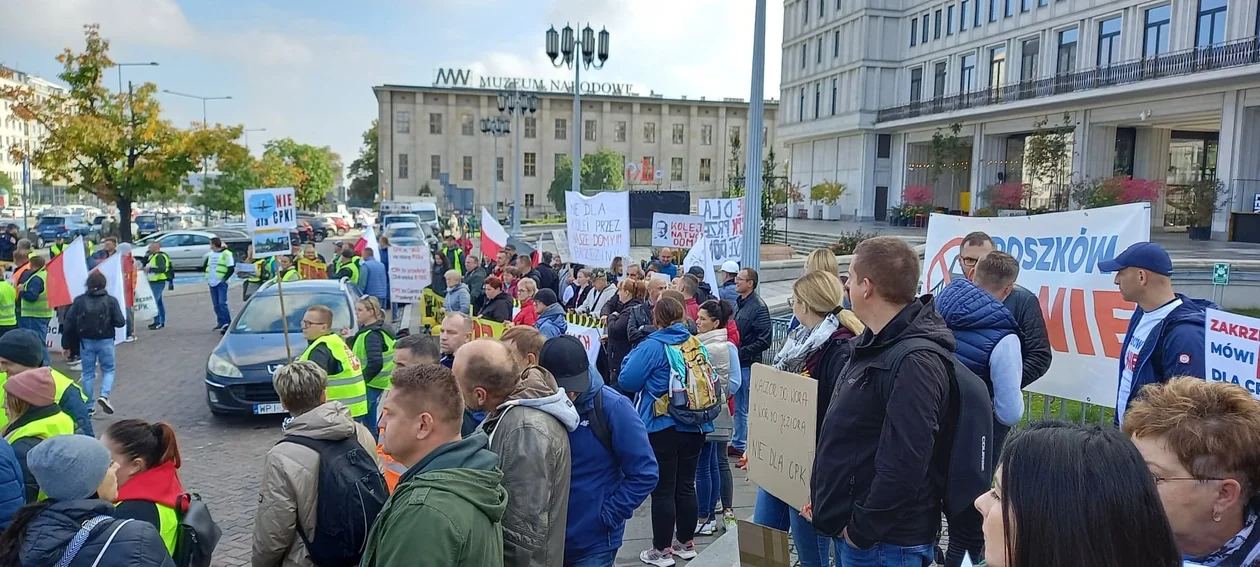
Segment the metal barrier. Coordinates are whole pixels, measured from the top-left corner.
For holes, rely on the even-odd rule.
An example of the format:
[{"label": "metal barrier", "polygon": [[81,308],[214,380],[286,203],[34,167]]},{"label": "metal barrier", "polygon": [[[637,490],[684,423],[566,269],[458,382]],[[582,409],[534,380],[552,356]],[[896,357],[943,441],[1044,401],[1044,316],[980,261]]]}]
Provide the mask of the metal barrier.
[{"label": "metal barrier", "polygon": [[[1024,391],[1024,418],[1019,426],[1024,426],[1032,421],[1050,419],[1074,422],[1080,424],[1096,424],[1108,426],[1113,424],[1114,408],[1095,405],[1068,399]],[[790,315],[772,318],[772,338],[771,347],[762,354],[762,363],[770,365],[786,340],[791,320]]]}]

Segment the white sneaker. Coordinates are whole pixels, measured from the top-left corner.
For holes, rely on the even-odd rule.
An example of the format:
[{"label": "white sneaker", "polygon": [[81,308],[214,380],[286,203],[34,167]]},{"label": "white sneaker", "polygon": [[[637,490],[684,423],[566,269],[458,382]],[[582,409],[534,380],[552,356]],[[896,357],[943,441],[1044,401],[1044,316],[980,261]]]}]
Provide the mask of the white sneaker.
[{"label": "white sneaker", "polygon": [[695,548],[694,541],[685,544],[675,541],[671,549],[673,555],[686,560],[694,559],[697,555]]},{"label": "white sneaker", "polygon": [[83,370],[82,369],[82,362],[80,361],[76,361],[74,362],[69,364],[69,369],[79,371]]},{"label": "white sneaker", "polygon": [[706,536],[714,534],[716,527],[716,522],[712,519],[697,523],[696,533],[699,535],[704,535]]},{"label": "white sneaker", "polygon": [[129,343],[134,342],[138,339],[135,335],[130,335],[132,336],[128,336],[125,340],[125,342]]},{"label": "white sneaker", "polygon": [[641,552],[639,557],[642,562],[646,564],[658,567],[672,567],[676,564],[669,549],[662,551],[654,549],[650,549]]}]

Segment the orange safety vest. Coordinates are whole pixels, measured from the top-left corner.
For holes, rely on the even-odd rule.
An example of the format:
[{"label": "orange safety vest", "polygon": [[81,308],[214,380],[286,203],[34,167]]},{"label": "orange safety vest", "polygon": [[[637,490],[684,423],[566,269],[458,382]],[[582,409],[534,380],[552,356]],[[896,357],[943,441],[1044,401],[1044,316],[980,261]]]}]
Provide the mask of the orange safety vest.
[{"label": "orange safety vest", "polygon": [[16,268],[13,273],[13,278],[12,283],[16,288],[19,284],[23,275],[30,270],[30,263],[28,262],[21,266]]},{"label": "orange safety vest", "polygon": [[[401,476],[407,471],[406,467],[394,460],[384,452],[382,444],[378,443],[376,450],[385,465],[383,473],[387,486],[388,491],[392,494],[400,480]],[[383,435],[383,427],[378,431]]]}]

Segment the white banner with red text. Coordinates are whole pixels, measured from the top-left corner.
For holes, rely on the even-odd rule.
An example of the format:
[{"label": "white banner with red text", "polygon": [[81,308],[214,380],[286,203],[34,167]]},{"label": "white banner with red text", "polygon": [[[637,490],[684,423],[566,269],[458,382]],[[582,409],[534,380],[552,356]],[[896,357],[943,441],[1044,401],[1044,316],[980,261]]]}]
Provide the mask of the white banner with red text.
[{"label": "white banner with red text", "polygon": [[1132,244],[1150,240],[1150,205],[1143,203],[1111,207],[1017,217],[968,217],[933,214],[930,218],[920,285],[922,293],[935,293],[953,278],[964,277],[959,255],[963,237],[973,231],[985,232],[994,240],[996,248],[1012,255],[1021,263],[1018,284],[1038,296],[1053,354],[1053,363],[1045,376],[1028,387],[1027,391],[1114,407],[1118,384],[1120,351],[1134,305],[1124,300],[1114,282],[1114,274],[1098,271],[1097,263],[1113,258]]}]

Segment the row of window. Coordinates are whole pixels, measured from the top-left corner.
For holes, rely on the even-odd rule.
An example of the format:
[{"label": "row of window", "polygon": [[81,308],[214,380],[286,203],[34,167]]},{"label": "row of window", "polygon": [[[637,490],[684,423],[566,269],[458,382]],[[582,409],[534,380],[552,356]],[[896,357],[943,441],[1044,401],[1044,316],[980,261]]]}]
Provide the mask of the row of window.
[{"label": "row of window", "polygon": [[[969,92],[981,87],[995,89],[1004,86],[1007,81],[1007,46],[988,48],[989,70],[987,85],[978,85],[976,81],[977,53],[969,52],[959,56],[958,92]],[[1171,6],[1167,4],[1144,10],[1143,57],[1151,57],[1168,52]],[[1196,36],[1196,46],[1203,47],[1223,42],[1225,38],[1225,20],[1226,0],[1200,0]],[[1122,17],[1118,15],[1098,22],[1096,66],[1105,67],[1121,62],[1121,41]],[[1060,75],[1071,73],[1077,69],[1078,27],[1058,31],[1055,73]],[[1040,53],[1040,39],[1033,38],[1021,42],[1019,82],[1031,81],[1037,79]],[[946,90],[948,61],[932,62],[932,98],[943,97]],[[915,67],[910,70],[910,101],[915,102],[923,99],[923,84],[926,67]]]},{"label": "row of window", "polygon": [[[817,16],[819,21],[822,21],[826,14],[827,5],[830,0],[802,0],[799,5],[803,16],[803,25],[809,25],[811,13],[813,10],[813,6],[816,1],[817,8]],[[842,6],[842,0],[834,0],[835,11],[839,13]]]},{"label": "row of window", "polygon": [[[977,29],[983,25],[985,19],[984,0],[967,0],[963,0],[956,5],[951,4],[924,14],[920,17],[910,17],[910,45],[926,44],[930,41],[941,39],[943,30],[945,36],[964,31],[970,26]],[[991,23],[999,20],[999,10],[1006,19],[1015,15],[1015,0],[988,0],[987,20]],[[1019,11],[1022,13],[1032,11],[1033,0],[1019,0]],[[1049,6],[1049,0],[1035,0],[1038,7]],[[955,24],[955,8],[958,12],[957,24]]]},{"label": "row of window", "polygon": [[[533,152],[523,152],[523,177],[537,177],[537,154]],[[684,160],[680,157],[672,157],[671,162],[671,181],[680,182],[684,180]],[[409,154],[400,153],[396,162],[397,179],[409,179]],[[711,182],[712,174],[712,160],[708,158],[700,158],[698,181],[703,182]],[[462,181],[473,181],[473,156],[462,156]],[[431,155],[430,172],[430,179],[439,179],[441,171],[441,155]],[[495,174],[498,181],[504,181],[504,157],[498,157],[496,161],[496,170]],[[567,158],[568,154],[560,153],[554,155],[554,169],[559,170],[562,161]],[[646,156],[642,159],[648,164],[648,168],[654,171],[655,165],[655,156]]]},{"label": "row of window", "polygon": [[[395,132],[401,134],[410,134],[411,111],[395,111]],[[584,120],[583,137],[585,141],[597,141],[598,124],[596,120]],[[555,118],[554,140],[567,140],[568,128],[568,120],[563,118]],[[537,117],[524,117],[524,138],[529,139],[537,139]],[[643,122],[642,143],[656,143],[656,122],[651,122]],[[672,124],[671,142],[676,145],[686,144],[685,124]],[[442,113],[430,113],[429,134],[442,135]],[[617,121],[614,125],[614,142],[627,142],[627,121]],[[700,145],[708,146],[713,144],[713,125],[701,125],[700,130]],[[472,114],[463,114],[461,118],[461,134],[467,136],[474,135]],[[730,135],[738,136],[740,126],[730,126]]]}]

